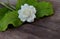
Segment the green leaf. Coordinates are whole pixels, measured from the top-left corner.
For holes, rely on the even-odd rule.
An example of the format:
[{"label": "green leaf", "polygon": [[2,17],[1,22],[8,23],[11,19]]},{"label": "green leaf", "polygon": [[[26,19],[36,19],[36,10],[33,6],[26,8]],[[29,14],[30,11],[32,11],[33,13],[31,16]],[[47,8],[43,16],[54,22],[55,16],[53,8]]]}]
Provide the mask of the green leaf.
[{"label": "green leaf", "polygon": [[1,8],[0,9],[0,21],[2,19],[6,12],[8,12],[8,9],[5,7]]},{"label": "green leaf", "polygon": [[37,11],[36,16],[38,18],[44,17],[45,16],[49,16],[53,14],[53,8],[51,3],[49,2],[41,1],[43,2],[37,2],[37,0],[17,0],[16,10],[17,8],[17,10],[21,8],[21,4],[22,5],[26,3],[35,7]]},{"label": "green leaf", "polygon": [[36,15],[38,19],[39,18],[46,16],[49,16],[53,14],[53,8],[51,3],[49,2],[37,2],[37,0],[17,0],[16,9],[17,11],[11,11],[8,9],[4,7],[2,8],[0,8],[0,31],[5,31],[7,28],[9,24],[11,24],[15,27],[17,27],[23,23],[21,21],[18,17],[18,12],[16,12],[22,7],[20,6],[26,4],[26,3],[35,7],[37,11]]},{"label": "green leaf", "polygon": [[39,2],[37,6],[36,5],[37,11],[36,15],[37,17],[38,18],[46,16],[49,16],[53,14],[53,8],[51,3],[49,2]]},{"label": "green leaf", "polygon": [[17,0],[16,8],[17,10],[21,8],[21,5],[23,5],[27,3],[27,4],[34,5],[36,4],[37,0]]},{"label": "green leaf", "polygon": [[6,13],[4,17],[0,20],[0,31],[5,31],[7,28],[9,24],[11,24],[15,27],[17,27],[22,24],[22,23],[18,17],[18,15],[17,11],[14,11],[10,12],[10,11]]}]

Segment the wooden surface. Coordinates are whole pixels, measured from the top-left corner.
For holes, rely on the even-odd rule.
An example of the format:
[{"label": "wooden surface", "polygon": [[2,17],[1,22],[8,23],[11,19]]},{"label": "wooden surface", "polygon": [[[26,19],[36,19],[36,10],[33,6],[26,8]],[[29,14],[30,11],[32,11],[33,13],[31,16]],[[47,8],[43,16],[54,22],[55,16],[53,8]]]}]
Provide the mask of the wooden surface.
[{"label": "wooden surface", "polygon": [[34,23],[27,23],[22,25],[21,27],[17,28],[8,29],[8,30],[4,32],[0,32],[0,39],[60,39],[60,0],[45,0],[51,2],[53,4],[54,10],[54,15],[49,17],[42,18],[42,19],[37,20],[36,19]]}]

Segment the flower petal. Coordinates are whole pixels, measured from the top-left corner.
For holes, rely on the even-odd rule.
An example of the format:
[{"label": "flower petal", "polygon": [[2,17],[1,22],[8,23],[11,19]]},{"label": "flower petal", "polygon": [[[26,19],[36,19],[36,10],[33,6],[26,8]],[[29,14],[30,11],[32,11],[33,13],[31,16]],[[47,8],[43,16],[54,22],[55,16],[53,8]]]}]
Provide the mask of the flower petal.
[{"label": "flower petal", "polygon": [[24,22],[26,21],[29,22],[33,22],[36,17],[35,14],[36,14],[36,10],[34,6],[30,6],[27,4],[23,4],[25,5],[22,5],[20,10],[18,10],[19,17],[23,23]]}]

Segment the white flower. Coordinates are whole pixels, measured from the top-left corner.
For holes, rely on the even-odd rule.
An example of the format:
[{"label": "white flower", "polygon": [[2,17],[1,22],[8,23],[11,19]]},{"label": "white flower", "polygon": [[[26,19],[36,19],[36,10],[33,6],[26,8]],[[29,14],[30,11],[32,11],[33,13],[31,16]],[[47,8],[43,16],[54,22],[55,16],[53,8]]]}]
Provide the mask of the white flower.
[{"label": "white flower", "polygon": [[36,15],[36,10],[34,6],[31,6],[27,4],[23,4],[25,5],[22,5],[20,10],[18,10],[18,12],[19,16],[18,16],[21,20],[21,21],[25,22],[25,21],[29,22],[33,22],[34,20],[35,17],[36,19],[35,13]]}]

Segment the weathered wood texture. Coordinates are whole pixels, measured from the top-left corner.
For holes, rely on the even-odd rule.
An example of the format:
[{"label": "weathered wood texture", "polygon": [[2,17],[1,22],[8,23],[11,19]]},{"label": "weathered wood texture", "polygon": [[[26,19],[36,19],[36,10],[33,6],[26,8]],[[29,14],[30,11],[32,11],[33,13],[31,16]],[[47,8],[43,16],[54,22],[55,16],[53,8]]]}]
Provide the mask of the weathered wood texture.
[{"label": "weathered wood texture", "polygon": [[18,28],[13,29],[15,28],[13,28],[8,30],[4,32],[0,32],[0,39],[60,39],[60,0],[45,0],[43,1],[48,1],[52,3],[53,5],[54,11],[54,15],[49,17],[47,17],[37,20],[34,21],[36,22],[29,24],[31,23],[27,23]]}]

